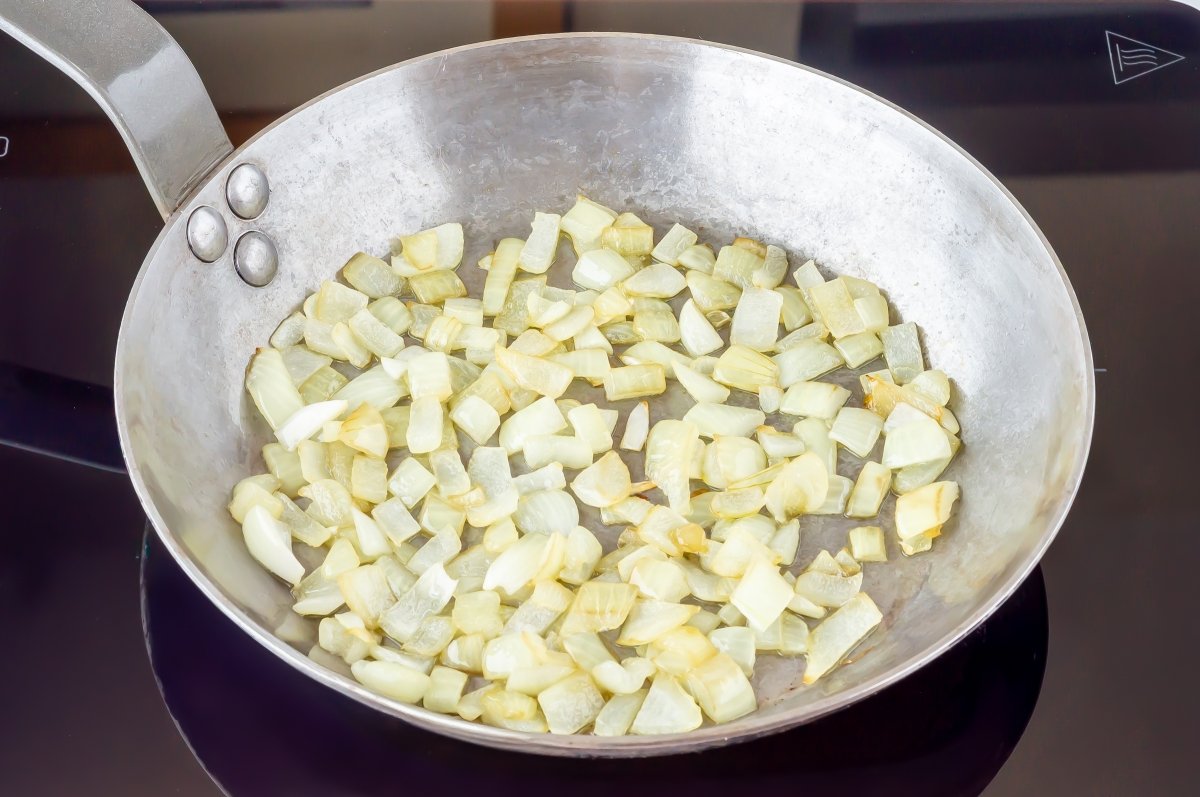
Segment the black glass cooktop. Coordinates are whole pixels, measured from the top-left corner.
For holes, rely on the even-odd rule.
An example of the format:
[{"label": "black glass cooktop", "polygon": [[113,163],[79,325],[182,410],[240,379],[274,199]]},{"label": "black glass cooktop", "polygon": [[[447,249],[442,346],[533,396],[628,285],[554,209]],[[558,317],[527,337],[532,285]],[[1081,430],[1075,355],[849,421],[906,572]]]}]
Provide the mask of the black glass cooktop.
[{"label": "black glass cooktop", "polygon": [[1191,320],[1200,290],[1200,12],[1183,4],[834,4],[783,2],[165,2],[143,3],[192,56],[235,144],[310,97],[368,71],[436,49],[499,37],[569,30],[632,30],[723,41],[801,61],[876,92],[925,119],[967,149],[1004,182],[1038,222],[1068,270],[1088,323],[1098,372],[1096,433],[1088,471],[1074,509],[1040,568],[988,623],[917,675],[837,715],[772,738],[702,754],[647,761],[569,761],[498,753],[419,732],[318,687],[254,645],[201,596],[153,537],[121,468],[111,415],[112,354],[125,296],[161,222],[117,134],[83,91],[6,36],[0,39],[0,441],[0,503],[5,546],[0,552],[0,585],[11,650],[0,662],[0,795],[139,795],[614,794],[722,794],[792,789],[870,795],[1166,795],[1194,793],[1192,754],[1200,737],[1200,705],[1190,685],[1198,648],[1192,582],[1200,552],[1193,505],[1199,341]]}]

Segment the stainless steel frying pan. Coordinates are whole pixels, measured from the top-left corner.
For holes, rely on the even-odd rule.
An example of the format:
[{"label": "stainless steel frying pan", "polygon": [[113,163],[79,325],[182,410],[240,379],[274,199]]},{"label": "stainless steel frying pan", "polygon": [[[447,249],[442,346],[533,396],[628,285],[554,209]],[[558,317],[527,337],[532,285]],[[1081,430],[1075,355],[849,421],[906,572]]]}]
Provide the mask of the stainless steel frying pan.
[{"label": "stainless steel frying pan", "polygon": [[[933,129],[880,98],[801,65],[739,49],[691,40],[627,34],[578,34],[517,39],[469,46],[414,59],[354,81],[299,107],[234,152],[195,71],[182,51],[153,20],[125,0],[0,0],[0,26],[87,87],[121,131],[167,224],[143,263],[123,318],[115,365],[117,419],[130,477],[162,542],[201,590],[245,631],[289,664],[355,700],[439,733],[498,747],[566,755],[634,756],[693,750],[751,738],[811,720],[871,694],[927,663],[985,619],[1029,574],[1062,523],[1081,479],[1093,422],[1093,377],[1088,339],[1072,289],[1049,244],[1017,202],[981,165]],[[921,325],[930,363],[952,374],[965,446],[950,475],[964,486],[959,513],[931,553],[868,569],[866,588],[885,612],[885,625],[842,667],[812,688],[799,686],[800,663],[765,657],[755,679],[761,708],[733,723],[675,736],[618,738],[536,736],[468,723],[376,696],[345,675],[308,659],[315,626],[290,612],[289,592],[251,559],[224,508],[232,483],[256,469],[268,431],[242,392],[243,368],[277,322],[359,248],[384,255],[393,236],[449,220],[465,222],[471,264],[500,236],[525,234],[533,209],[567,208],[578,190],[616,207],[635,208],[656,226],[678,219],[715,242],[740,232],[773,241],[828,268],[879,283],[900,315]],[[839,518],[810,518],[801,551],[841,546],[848,523]],[[680,411],[679,399],[668,395],[654,409],[659,417]],[[469,288],[479,291],[477,268],[461,267]],[[550,278],[567,284],[568,264]]]}]

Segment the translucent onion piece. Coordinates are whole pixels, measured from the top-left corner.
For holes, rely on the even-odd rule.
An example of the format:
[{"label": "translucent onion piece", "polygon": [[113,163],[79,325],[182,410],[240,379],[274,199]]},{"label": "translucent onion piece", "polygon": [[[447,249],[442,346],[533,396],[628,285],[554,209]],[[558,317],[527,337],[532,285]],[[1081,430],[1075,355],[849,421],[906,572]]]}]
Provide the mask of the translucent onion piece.
[{"label": "translucent onion piece", "polygon": [[[637,594],[636,588],[627,584],[597,581],[593,580],[582,584],[576,593],[575,598],[564,619],[561,633],[565,636],[586,632],[596,633],[621,627],[633,608]],[[573,651],[572,656],[579,662]]]},{"label": "translucent onion piece", "polygon": [[523,450],[526,466],[532,469],[540,468],[554,462],[560,463],[563,467],[577,470],[591,465],[593,461],[592,448],[586,440],[574,436],[558,435],[533,435],[526,439]]},{"label": "translucent onion piece", "polygon": [[496,432],[500,425],[500,417],[495,408],[479,397],[474,395],[467,397],[456,406],[450,413],[450,419],[476,443],[480,445],[486,444]]},{"label": "translucent onion piece", "polygon": [[621,288],[626,295],[633,297],[647,297],[665,299],[675,296],[687,286],[687,281],[683,274],[673,266],[656,262],[638,271],[623,281]]},{"label": "translucent onion piece", "polygon": [[297,345],[303,341],[305,318],[304,314],[300,312],[294,312],[283,320],[274,331],[269,339],[269,343],[273,348],[284,349]]},{"label": "translucent onion piece", "polygon": [[277,430],[287,421],[303,408],[304,402],[292,379],[281,352],[273,348],[258,349],[247,370],[245,386],[256,406],[273,430]]},{"label": "translucent onion piece", "polygon": [[713,276],[744,289],[753,286],[753,276],[763,265],[763,257],[747,249],[735,245],[722,247],[717,256],[713,271]]},{"label": "translucent onion piece", "polygon": [[360,292],[374,299],[398,294],[403,286],[403,279],[393,271],[389,264],[378,258],[359,252],[352,256],[342,269],[342,275],[350,285]]},{"label": "translucent onion piece", "polygon": [[641,450],[646,440],[649,430],[649,408],[648,403],[643,401],[634,407],[627,417],[626,424],[620,447],[625,450],[636,451]]},{"label": "translucent onion piece", "polygon": [[858,476],[847,502],[846,516],[857,518],[869,518],[877,515],[891,481],[892,471],[879,463],[868,460],[864,465]]},{"label": "translucent onion piece", "polygon": [[862,580],[862,573],[851,576],[835,575],[814,571],[808,571],[796,577],[795,592],[817,605],[834,609],[844,604],[860,591]]},{"label": "translucent onion piece", "polygon": [[304,575],[304,567],[293,554],[291,544],[292,536],[287,526],[277,519],[264,506],[256,505],[249,509],[242,524],[243,537],[248,550],[253,558],[269,571],[293,585],[297,585]]},{"label": "translucent onion piece", "polygon": [[712,378],[716,381],[734,388],[757,394],[761,386],[774,386],[779,384],[780,368],[772,359],[745,346],[731,345],[719,357],[714,367]]},{"label": "translucent onion piece", "polygon": [[537,698],[551,733],[562,734],[573,734],[594,722],[605,704],[604,698],[586,673],[577,673],[562,680],[541,692]]},{"label": "translucent onion piece", "polygon": [[866,331],[865,327],[853,304],[853,298],[843,277],[810,287],[808,296],[812,299],[813,311],[819,314],[823,322],[835,338],[840,338]]},{"label": "translucent onion piece", "polygon": [[887,562],[887,555],[883,531],[881,527],[875,526],[860,526],[850,530],[848,534],[848,541],[851,553],[855,559],[861,562]]},{"label": "translucent onion piece", "polygon": [[665,371],[662,366],[657,364],[641,364],[614,368],[613,367],[605,378],[604,383],[606,398],[610,401],[615,401],[644,396],[658,395],[666,391]]},{"label": "translucent onion piece", "polygon": [[347,408],[347,402],[342,400],[332,400],[307,405],[300,408],[287,419],[276,432],[277,440],[288,450],[294,450],[300,441],[309,439],[322,429],[325,423],[337,419]]},{"label": "translucent onion piece", "polygon": [[939,370],[928,370],[922,372],[913,378],[907,386],[909,390],[918,392],[929,398],[944,408],[950,400],[951,390],[949,379],[945,373]]},{"label": "translucent onion piece", "polygon": [[660,672],[655,677],[640,709],[631,724],[630,732],[639,735],[647,735],[686,732],[698,728],[702,723],[701,710],[693,699],[672,676]]},{"label": "translucent onion piece", "polygon": [[804,684],[812,684],[834,667],[882,621],[882,614],[866,593],[859,593],[839,609],[831,614],[812,631],[808,644],[807,664],[803,679]]},{"label": "translucent onion piece", "polygon": [[792,588],[782,576],[776,565],[769,561],[755,558],[749,565],[730,598],[730,602],[745,616],[751,628],[757,630],[763,630],[778,619],[792,598],[793,592]]},{"label": "translucent onion piece", "polygon": [[754,430],[765,422],[765,414],[759,409],[712,403],[696,403],[684,416],[684,420],[694,424],[699,434],[708,437],[720,434],[745,437],[752,434]]},{"label": "translucent onion piece", "polygon": [[437,449],[441,442],[444,417],[443,407],[437,398],[429,396],[412,400],[410,419],[407,435],[407,444],[410,451],[415,454],[429,453]]},{"label": "translucent onion piece", "polygon": [[526,439],[534,435],[552,434],[566,428],[567,422],[553,399],[549,397],[542,397],[523,409],[519,410],[504,420],[500,427],[499,442],[510,454],[523,449]]},{"label": "translucent onion piece", "polygon": [[774,348],[777,339],[779,322],[783,299],[782,295],[770,289],[750,286],[744,289],[734,312],[730,335],[731,344],[742,345],[757,351],[768,351]]},{"label": "translucent onion piece", "polygon": [[693,270],[686,273],[686,282],[692,297],[699,309],[706,313],[714,311],[727,310],[735,307],[741,294],[741,289],[735,285],[700,271]]},{"label": "translucent onion piece", "polygon": [[540,492],[532,493],[522,497],[513,518],[519,530],[527,534],[545,534],[566,535],[578,525],[579,517],[577,505],[567,492],[560,490],[546,490]]},{"label": "translucent onion piece", "polygon": [[767,489],[765,496],[766,507],[778,523],[783,523],[798,515],[812,512],[820,507],[825,501],[829,486],[829,472],[819,456],[810,451],[798,456],[785,465]]},{"label": "translucent onion piece", "polygon": [[631,488],[631,478],[627,467],[616,452],[610,451],[597,461],[580,472],[578,476],[571,482],[571,490],[581,502],[594,507],[606,507],[611,506],[629,496]]},{"label": "translucent onion piece", "polygon": [[843,365],[843,358],[833,347],[818,339],[812,338],[800,341],[794,346],[776,355],[773,360],[778,369],[778,383],[783,387],[789,387],[799,382],[808,381]]},{"label": "translucent onion piece", "polygon": [[671,509],[681,514],[689,512],[690,486],[690,466],[696,447],[699,443],[697,426],[685,420],[664,419],[655,424],[649,434],[646,445],[645,470],[646,477],[657,485],[666,497]]},{"label": "translucent onion piece", "polygon": [[601,291],[614,287],[634,274],[634,269],[618,252],[605,248],[598,248],[582,253],[572,272],[572,281],[580,287]]},{"label": "translucent onion piece", "polygon": [[710,245],[704,244],[697,244],[689,247],[681,252],[676,264],[682,268],[707,274],[711,274],[715,264],[716,256]]},{"label": "translucent onion piece", "polygon": [[796,383],[789,387],[780,404],[780,411],[788,414],[829,420],[835,417],[850,395],[850,391],[833,383],[803,381]]},{"label": "translucent onion piece", "polygon": [[950,458],[952,453],[950,444],[945,432],[937,422],[920,413],[914,413],[912,420],[887,432],[885,439],[881,463],[886,467],[894,469],[923,464]]},{"label": "translucent onion piece", "polygon": [[842,407],[838,412],[829,433],[830,438],[848,449],[856,455],[864,458],[869,455],[879,437],[883,427],[883,421],[879,416],[868,410],[860,408]]},{"label": "translucent onion piece", "polygon": [[519,258],[520,268],[527,272],[538,274],[545,273],[552,263],[557,249],[561,217],[557,214],[536,212],[531,227],[531,232],[522,249]]},{"label": "translucent onion piece", "polygon": [[616,212],[579,194],[575,205],[561,217],[560,226],[561,231],[571,237],[578,253],[597,247],[604,229],[612,224],[617,216]]},{"label": "translucent onion piece", "polygon": [[495,353],[497,363],[507,371],[520,386],[544,396],[556,398],[565,392],[574,375],[568,367],[538,357],[534,357],[498,346]]},{"label": "translucent onion piece", "polygon": [[899,497],[896,503],[896,530],[900,540],[908,540],[936,528],[940,528],[949,518],[954,504],[959,496],[959,487],[956,482],[944,481],[931,484]]},{"label": "translucent onion piece", "polygon": [[697,606],[646,599],[640,599],[635,603],[621,629],[616,644],[634,647],[652,642],[669,632],[685,624],[701,608]]},{"label": "translucent onion piece", "polygon": [[885,328],[879,334],[883,346],[885,359],[898,384],[904,385],[912,380],[925,369],[916,325],[911,322]]},{"label": "translucent onion piece", "polygon": [[780,285],[786,275],[789,266],[786,252],[779,247],[772,245],[766,247],[763,265],[752,274],[752,282],[755,287],[773,289]]}]

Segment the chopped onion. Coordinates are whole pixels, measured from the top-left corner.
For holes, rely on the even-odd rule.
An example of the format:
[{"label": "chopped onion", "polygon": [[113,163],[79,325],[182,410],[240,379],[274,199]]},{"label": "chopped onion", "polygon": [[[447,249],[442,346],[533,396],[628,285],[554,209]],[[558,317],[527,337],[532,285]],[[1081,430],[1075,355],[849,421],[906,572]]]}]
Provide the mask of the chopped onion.
[{"label": "chopped onion", "polygon": [[770,289],[750,286],[745,288],[742,293],[733,316],[730,337],[731,344],[740,345],[759,351],[768,351],[774,348],[776,342],[783,299],[782,295]]},{"label": "chopped onion", "polygon": [[879,334],[883,347],[884,357],[898,384],[904,385],[911,381],[925,369],[916,325],[912,322],[883,328]]},{"label": "chopped onion", "polygon": [[648,297],[666,299],[675,296],[687,286],[686,278],[678,269],[665,263],[656,262],[636,272],[622,282],[621,286],[624,293],[631,297]]},{"label": "chopped onion", "polygon": [[712,376],[714,380],[731,387],[756,394],[762,386],[779,385],[780,369],[776,363],[764,355],[745,346],[731,345],[721,355],[715,364]]},{"label": "chopped onion", "polygon": [[526,439],[523,449],[526,465],[531,469],[537,469],[554,462],[560,463],[566,468],[577,469],[586,468],[593,463],[592,449],[588,441],[575,436],[557,435],[533,435]]},{"label": "chopped onion", "polygon": [[901,540],[908,540],[936,528],[940,528],[949,518],[953,506],[959,496],[959,488],[956,482],[944,481],[931,484],[899,497],[896,503],[896,526],[897,534]]},{"label": "chopped onion", "polygon": [[671,509],[682,514],[687,514],[690,495],[690,466],[695,447],[699,445],[698,428],[686,419],[682,420],[666,419],[660,421],[651,429],[646,443],[645,472],[647,478],[655,483],[665,496]]},{"label": "chopped onion", "polygon": [[504,420],[500,428],[499,443],[511,454],[523,449],[526,438],[539,434],[553,434],[567,427],[567,422],[553,399],[549,397],[542,397],[523,409],[519,410]]},{"label": "chopped onion", "polygon": [[883,421],[878,415],[866,409],[847,407],[842,407],[838,411],[829,433],[831,439],[844,446],[856,455],[864,458],[870,454],[883,428]]},{"label": "chopped onion", "polygon": [[847,502],[846,516],[856,518],[873,518],[878,513],[892,477],[890,469],[876,462],[869,461],[864,463]]},{"label": "chopped onion", "polygon": [[831,614],[813,630],[808,643],[807,664],[803,679],[804,684],[811,684],[827,673],[882,621],[882,614],[866,593],[858,593],[839,609]]},{"label": "chopped onion", "polygon": [[666,391],[665,371],[661,365],[654,363],[612,368],[604,380],[605,397],[610,401],[615,401],[644,396],[658,395]]},{"label": "chopped onion", "polygon": [[438,399],[432,396],[413,399],[411,406],[410,421],[407,434],[407,444],[410,451],[415,454],[429,453],[437,449],[441,441],[444,416],[443,408]]},{"label": "chopped onion", "polygon": [[731,309],[736,306],[741,294],[741,289],[735,285],[729,283],[701,271],[692,270],[686,273],[686,283],[692,298],[700,309],[706,313],[713,311]]},{"label": "chopped onion", "polygon": [[834,346],[842,357],[849,368],[857,368],[881,355],[883,351],[882,343],[874,332],[867,331],[842,337],[834,342]]},{"label": "chopped onion", "polygon": [[252,557],[269,571],[293,585],[298,584],[304,575],[304,567],[296,558],[292,552],[290,531],[286,526],[261,505],[255,505],[248,510],[242,525],[244,541]]},{"label": "chopped onion", "polygon": [[809,381],[843,365],[843,357],[832,347],[819,339],[811,338],[802,341],[776,355],[773,360],[778,369],[778,383],[783,387],[787,388],[799,382]]},{"label": "chopped onion", "polygon": [[809,288],[809,296],[812,300],[812,310],[820,316],[822,321],[836,339],[867,331],[854,306],[852,296],[844,279],[840,277]]},{"label": "chopped onion", "polygon": [[753,275],[763,267],[763,257],[753,251],[736,245],[722,247],[718,253],[713,270],[713,276],[717,279],[730,283],[740,288],[753,287]]},{"label": "chopped onion", "polygon": [[655,677],[640,709],[631,724],[630,733],[644,735],[688,732],[700,726],[702,722],[701,710],[691,696],[683,689],[675,678],[665,673],[659,673]]},{"label": "chopped onion", "polygon": [[829,420],[834,418],[850,395],[850,391],[835,384],[822,382],[798,382],[789,387],[780,404],[780,411],[788,414]]},{"label": "chopped onion", "polygon": [[611,225],[617,216],[616,212],[579,194],[575,205],[561,217],[560,227],[562,232],[571,237],[577,252],[585,252],[598,246],[604,229]]},{"label": "chopped onion", "polygon": [[765,414],[758,409],[713,403],[696,403],[684,416],[684,420],[695,424],[699,434],[708,437],[720,434],[746,437],[765,422]]}]

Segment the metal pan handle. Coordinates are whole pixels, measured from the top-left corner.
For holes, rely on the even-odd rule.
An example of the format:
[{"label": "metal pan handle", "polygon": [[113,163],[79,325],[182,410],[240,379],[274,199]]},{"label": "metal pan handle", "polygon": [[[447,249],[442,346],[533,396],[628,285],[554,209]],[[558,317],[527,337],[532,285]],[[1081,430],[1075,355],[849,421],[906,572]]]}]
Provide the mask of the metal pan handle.
[{"label": "metal pan handle", "polygon": [[129,0],[0,0],[0,28],[71,77],[101,105],[124,139],[162,217],[169,217],[209,172],[233,150],[231,144],[197,72],[179,45],[154,19]]}]

